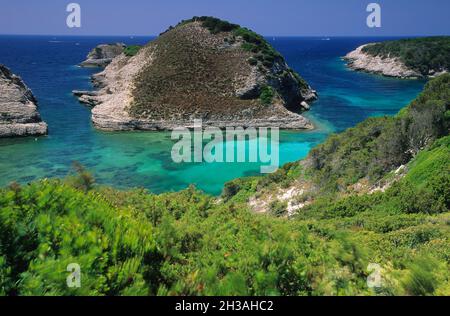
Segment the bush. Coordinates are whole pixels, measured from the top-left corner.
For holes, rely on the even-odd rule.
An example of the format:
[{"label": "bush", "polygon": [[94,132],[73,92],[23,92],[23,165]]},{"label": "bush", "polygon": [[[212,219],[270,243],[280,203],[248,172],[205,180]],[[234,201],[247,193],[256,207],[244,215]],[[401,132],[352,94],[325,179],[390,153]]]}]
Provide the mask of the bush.
[{"label": "bush", "polygon": [[235,181],[232,181],[225,183],[224,188],[222,193],[222,197],[226,200],[228,200],[234,196],[239,192],[241,188],[239,184]]},{"label": "bush", "polygon": [[127,46],[124,50],[124,54],[129,57],[135,56],[139,51],[142,47],[143,46],[135,45],[130,45],[132,46]]},{"label": "bush", "polygon": [[[346,185],[370,174],[386,176],[385,167],[396,163],[393,144],[381,149],[380,139],[385,141],[392,137],[408,137],[406,132],[410,111],[409,107],[394,118],[371,119],[342,134],[333,136],[315,150],[307,161],[288,164],[270,176],[237,179],[225,185],[223,200],[205,195],[192,186],[180,192],[155,195],[141,189],[122,191],[94,185],[93,177],[78,163],[74,164],[75,174],[65,181],[44,180],[21,186],[15,183],[0,190],[0,295],[239,295],[365,295],[381,294],[436,295],[449,293],[449,208],[450,192],[449,153],[450,135],[433,140],[446,131],[436,132],[430,141],[405,168],[409,172],[383,192],[369,194],[355,193],[347,189]],[[248,201],[258,189],[273,190],[293,181],[310,196],[310,205],[302,209],[295,218],[286,219],[288,202],[275,201],[268,206],[271,214],[262,216],[250,211]],[[446,79],[442,77],[427,84],[428,89],[414,103],[414,107],[439,105],[445,99]],[[389,275],[381,291],[372,291],[367,288],[367,266],[369,262],[379,263]],[[82,271],[82,288],[66,287],[67,267],[71,262],[80,264]],[[405,126],[401,133],[394,133],[395,126]],[[318,191],[317,179],[325,185]]]},{"label": "bush", "polygon": [[[151,226],[145,223],[144,215],[135,214],[129,209],[115,209],[107,202],[97,195],[92,193],[85,194],[58,181],[41,181],[22,188],[18,196],[7,191],[0,195],[0,291],[8,295],[125,295],[130,294],[147,295],[155,284],[149,278],[159,263]],[[66,284],[67,273],[66,268],[69,263],[80,264],[82,273],[82,288],[69,288]],[[152,266],[144,267],[144,261]]]},{"label": "bush", "polygon": [[277,59],[284,60],[282,56],[261,36],[254,32],[246,28],[240,27],[233,30],[233,35],[236,37],[240,37],[245,41],[242,44],[242,49],[249,52],[256,54],[255,58],[263,64],[266,68],[271,68]]},{"label": "bush", "polygon": [[275,94],[273,88],[270,86],[266,86],[262,88],[260,96],[260,101],[265,105],[271,105]]},{"label": "bush", "polygon": [[428,258],[420,258],[411,264],[410,264],[408,273],[402,283],[405,290],[408,295],[419,296],[423,296],[432,295],[436,288],[436,278],[434,274],[436,268],[436,264],[432,258]]},{"label": "bush", "polygon": [[274,216],[279,217],[281,217],[287,215],[287,206],[288,208],[287,202],[282,202],[278,200],[274,200],[269,206],[269,213]]},{"label": "bush", "polygon": [[220,19],[212,17],[204,16],[200,17],[194,17],[190,20],[188,21],[198,21],[202,22],[203,27],[207,28],[212,34],[215,34],[223,32],[229,32],[238,28],[239,28],[239,25],[233,24],[227,21],[224,21]]},{"label": "bush", "polygon": [[74,171],[75,174],[70,176],[66,178],[66,183],[73,187],[86,193],[91,190],[92,190],[95,184],[95,179],[93,175],[88,171],[86,169],[83,165],[76,161],[72,163],[72,167]]}]

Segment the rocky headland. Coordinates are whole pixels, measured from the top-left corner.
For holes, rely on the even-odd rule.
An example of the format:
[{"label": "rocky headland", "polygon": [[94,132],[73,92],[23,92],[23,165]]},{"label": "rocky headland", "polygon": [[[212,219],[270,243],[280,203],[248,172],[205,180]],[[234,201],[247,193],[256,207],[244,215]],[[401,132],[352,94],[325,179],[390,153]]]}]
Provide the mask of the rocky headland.
[{"label": "rocky headland", "polygon": [[387,57],[373,56],[363,51],[366,46],[371,44],[367,44],[359,47],[355,50],[347,54],[344,59],[348,61],[348,67],[354,70],[359,71],[363,71],[382,75],[391,77],[406,78],[415,78],[422,77],[420,73],[409,68],[398,58],[394,57]]},{"label": "rocky headland", "polygon": [[32,136],[47,135],[47,124],[43,122],[37,109],[37,102],[31,91],[19,76],[15,75],[5,66],[0,64],[0,137]]},{"label": "rocky headland", "polygon": [[435,77],[448,72],[450,67],[450,37],[433,37],[401,40],[367,44],[359,47],[353,51],[347,54],[344,58],[348,63],[348,67],[354,70],[384,75],[385,76],[401,78],[424,78]]},{"label": "rocky headland", "polygon": [[80,64],[81,67],[106,67],[114,58],[123,53],[126,48],[126,45],[122,43],[115,43],[113,44],[103,44],[99,45],[90,51],[88,55],[87,54],[87,59]]},{"label": "rocky headland", "polygon": [[291,129],[311,129],[314,125],[300,113],[309,109],[309,103],[317,98],[317,93],[294,71],[289,67],[283,57],[261,36],[245,28],[210,17],[201,17],[185,21],[161,34],[158,38],[139,49],[134,56],[120,54],[100,73],[93,76],[93,81],[96,91],[73,91],[79,100],[92,106],[92,119],[95,127],[104,130],[167,130],[181,126],[191,127],[194,119],[202,119],[205,126],[209,125],[219,127],[234,126],[257,127],[261,126]]}]

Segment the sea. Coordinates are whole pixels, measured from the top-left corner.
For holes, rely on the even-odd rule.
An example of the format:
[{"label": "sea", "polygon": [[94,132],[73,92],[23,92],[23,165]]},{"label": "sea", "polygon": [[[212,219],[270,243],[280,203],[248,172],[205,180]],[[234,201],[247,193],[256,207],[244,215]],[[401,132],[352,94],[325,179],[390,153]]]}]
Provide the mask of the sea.
[{"label": "sea", "polygon": [[[0,139],[0,188],[14,181],[24,184],[43,178],[62,178],[70,174],[73,161],[81,163],[95,176],[97,183],[122,189],[145,188],[154,193],[177,191],[184,189],[192,184],[209,194],[218,195],[226,182],[239,177],[260,175],[260,163],[174,163],[170,153],[174,144],[170,132],[102,132],[93,128],[90,118],[90,108],[80,104],[70,91],[93,89],[89,76],[102,70],[97,68],[81,68],[77,66],[97,44],[108,43],[145,44],[155,37],[76,37],[54,36],[19,36],[1,35],[0,40],[0,62],[22,77],[37,98],[40,114],[49,126],[49,136],[7,139]],[[267,37],[268,41],[284,56],[289,65],[299,73],[319,94],[319,98],[304,115],[314,123],[316,129],[309,131],[281,131],[279,150],[281,164],[299,160],[307,156],[310,150],[322,142],[332,133],[337,133],[354,126],[368,117],[394,115],[418,95],[427,81],[421,80],[406,80],[390,78],[349,70],[342,59],[344,55],[362,44],[399,38],[339,37],[332,38],[310,37]]]}]

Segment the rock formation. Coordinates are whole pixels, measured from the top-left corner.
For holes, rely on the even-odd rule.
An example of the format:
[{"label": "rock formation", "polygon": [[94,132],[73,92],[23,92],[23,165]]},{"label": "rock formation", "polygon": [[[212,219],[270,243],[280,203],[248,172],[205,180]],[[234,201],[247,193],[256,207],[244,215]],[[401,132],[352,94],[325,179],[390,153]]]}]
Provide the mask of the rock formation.
[{"label": "rock formation", "polygon": [[24,83],[21,78],[15,75],[5,66],[0,64],[0,137],[31,136],[45,135],[47,132],[47,124],[42,121],[37,110],[37,102],[30,89]]},{"label": "rock formation", "polygon": [[87,59],[80,64],[80,66],[85,67],[106,67],[112,60],[123,52],[126,47],[126,45],[122,43],[117,43],[113,44],[103,44],[99,45],[89,52]]}]

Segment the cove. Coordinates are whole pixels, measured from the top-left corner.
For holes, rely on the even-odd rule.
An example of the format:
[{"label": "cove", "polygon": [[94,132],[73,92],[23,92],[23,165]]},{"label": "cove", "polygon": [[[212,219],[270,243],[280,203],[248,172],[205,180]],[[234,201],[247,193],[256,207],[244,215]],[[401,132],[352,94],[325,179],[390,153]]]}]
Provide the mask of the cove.
[{"label": "cove", "polygon": [[[90,76],[100,69],[79,68],[75,66],[85,58],[90,49],[101,43],[124,42],[128,45],[145,43],[152,38],[102,37],[5,36],[0,36],[0,61],[22,77],[38,99],[41,115],[49,126],[49,136],[40,138],[0,139],[0,185],[4,186],[13,181],[25,183],[44,177],[64,177],[69,172],[72,161],[78,161],[92,171],[99,183],[121,188],[144,187],[156,193],[181,190],[192,184],[211,194],[219,194],[225,182],[241,176],[259,175],[260,163],[173,163],[171,156],[171,149],[174,143],[169,132],[143,132],[109,133],[95,130],[90,121],[90,109],[78,103],[71,93],[73,89],[87,90],[91,89]],[[280,164],[301,159],[307,155],[311,148],[322,142],[328,135],[355,125],[370,116],[393,115],[418,95],[426,81],[393,79],[348,70],[340,57],[362,44],[382,40],[378,38],[335,38],[325,41],[320,38],[289,38],[278,37],[268,39],[285,57],[289,65],[300,73],[319,93],[319,99],[305,115],[314,122],[316,129],[311,131],[280,131]]]}]

